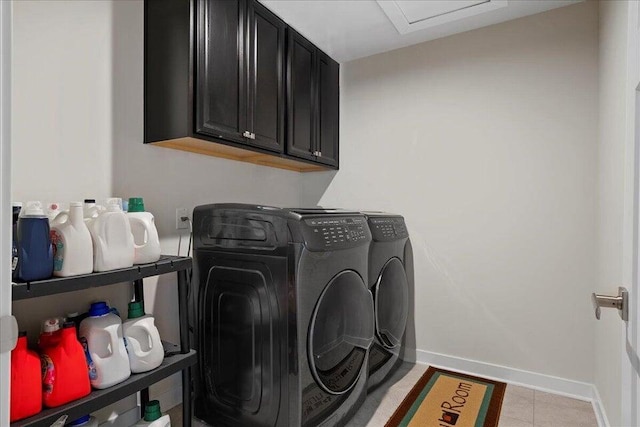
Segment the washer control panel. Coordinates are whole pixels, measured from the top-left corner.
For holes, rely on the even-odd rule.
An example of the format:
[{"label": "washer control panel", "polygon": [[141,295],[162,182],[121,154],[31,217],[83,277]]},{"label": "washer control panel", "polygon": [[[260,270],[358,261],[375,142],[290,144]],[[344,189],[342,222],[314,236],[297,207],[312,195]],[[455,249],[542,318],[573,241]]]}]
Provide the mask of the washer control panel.
[{"label": "washer control panel", "polygon": [[374,241],[389,241],[402,239],[408,237],[408,233],[404,219],[400,217],[369,217],[369,224]]},{"label": "washer control panel", "polygon": [[305,240],[309,249],[339,249],[356,246],[371,240],[371,235],[365,217],[320,217],[318,218],[310,218],[303,220],[307,226],[305,234]]}]

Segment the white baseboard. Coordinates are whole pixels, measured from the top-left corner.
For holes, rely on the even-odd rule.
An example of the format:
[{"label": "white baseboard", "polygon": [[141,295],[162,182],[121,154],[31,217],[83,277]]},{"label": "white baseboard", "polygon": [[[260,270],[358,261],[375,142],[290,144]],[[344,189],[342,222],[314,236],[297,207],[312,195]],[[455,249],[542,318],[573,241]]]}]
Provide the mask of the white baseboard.
[{"label": "white baseboard", "polygon": [[598,392],[594,384],[576,381],[514,368],[457,357],[423,350],[417,350],[416,359],[417,363],[453,370],[474,375],[479,375],[491,379],[502,381],[507,383],[590,402],[592,403],[599,427],[609,427],[608,420]]},{"label": "white baseboard", "polygon": [[598,390],[594,384],[593,386],[593,396],[592,403],[593,407],[599,427],[610,427],[609,421],[606,415],[605,409],[600,396]]}]

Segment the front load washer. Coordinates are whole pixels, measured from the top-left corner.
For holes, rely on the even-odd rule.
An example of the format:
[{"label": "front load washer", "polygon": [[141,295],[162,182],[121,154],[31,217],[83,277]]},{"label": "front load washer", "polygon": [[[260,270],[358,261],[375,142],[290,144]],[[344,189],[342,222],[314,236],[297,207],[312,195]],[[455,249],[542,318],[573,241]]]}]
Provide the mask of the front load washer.
[{"label": "front load washer", "polygon": [[194,279],[197,307],[195,332],[199,361],[195,382],[196,389],[195,416],[215,426],[328,426],[343,425],[365,398],[369,350],[374,338],[374,312],[372,296],[368,288],[367,259],[371,236],[365,216],[356,212],[288,209],[236,204],[216,204],[196,207],[193,214],[194,234]]},{"label": "front load washer", "polygon": [[403,217],[398,215],[374,212],[365,212],[372,236],[369,254],[369,286],[374,298],[375,314],[375,339],[369,354],[369,372],[368,389],[371,390],[380,385],[402,362],[403,338],[406,329],[410,306],[409,296],[412,271],[412,250],[406,225]]}]

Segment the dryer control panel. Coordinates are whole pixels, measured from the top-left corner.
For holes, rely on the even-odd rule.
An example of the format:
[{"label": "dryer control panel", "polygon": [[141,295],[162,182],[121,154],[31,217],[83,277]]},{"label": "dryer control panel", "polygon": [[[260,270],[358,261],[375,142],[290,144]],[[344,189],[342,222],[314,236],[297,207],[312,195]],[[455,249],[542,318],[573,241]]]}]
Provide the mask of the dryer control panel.
[{"label": "dryer control panel", "polygon": [[369,217],[369,224],[374,241],[389,241],[402,239],[408,237],[408,232],[403,218],[399,217]]},{"label": "dryer control panel", "polygon": [[365,217],[321,217],[319,218],[310,218],[303,220],[307,226],[305,232],[305,240],[309,249],[314,250],[341,249],[357,246],[371,240],[371,235]]}]

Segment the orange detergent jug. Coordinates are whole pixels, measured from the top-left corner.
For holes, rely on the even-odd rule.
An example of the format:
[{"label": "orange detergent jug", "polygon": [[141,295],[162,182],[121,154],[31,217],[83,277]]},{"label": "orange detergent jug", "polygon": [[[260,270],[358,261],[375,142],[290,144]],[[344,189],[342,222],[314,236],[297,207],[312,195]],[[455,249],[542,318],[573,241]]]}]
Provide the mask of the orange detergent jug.
[{"label": "orange detergent jug", "polygon": [[41,379],[40,360],[36,352],[27,349],[27,341],[26,332],[21,332],[16,346],[11,352],[11,372],[10,421],[13,422],[36,414],[42,410],[42,386]]},{"label": "orange detergent jug", "polygon": [[75,324],[67,321],[63,326],[59,343],[54,346],[43,348],[41,357],[42,367],[42,396],[44,405],[48,407],[56,407],[88,395],[91,391],[87,361],[84,350],[77,338]]}]

